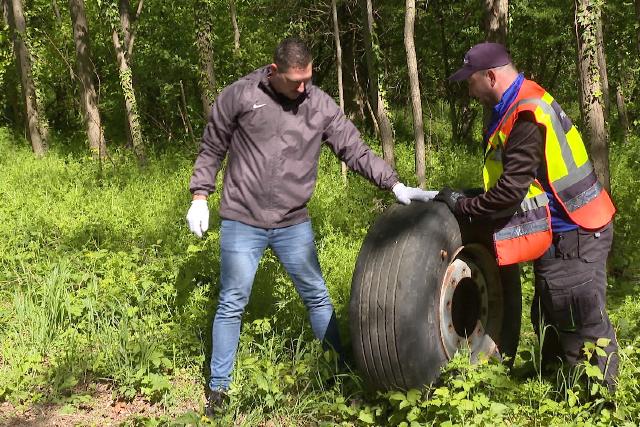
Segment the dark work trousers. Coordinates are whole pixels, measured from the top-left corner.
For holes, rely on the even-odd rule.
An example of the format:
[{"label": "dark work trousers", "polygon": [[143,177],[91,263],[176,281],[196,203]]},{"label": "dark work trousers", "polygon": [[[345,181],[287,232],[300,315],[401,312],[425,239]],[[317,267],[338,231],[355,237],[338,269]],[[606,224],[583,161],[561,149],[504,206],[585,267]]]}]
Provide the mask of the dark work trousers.
[{"label": "dark work trousers", "polygon": [[614,382],[618,368],[617,342],[614,330],[605,309],[607,280],[606,273],[606,260],[612,244],[613,228],[611,223],[599,230],[590,231],[581,228],[563,233],[554,233],[553,242],[545,254],[534,262],[535,282],[535,292],[531,310],[531,318],[536,335],[540,336],[540,325],[545,325],[542,349],[543,363],[561,359],[571,366],[578,364],[584,357],[583,347],[585,342],[595,342],[600,338],[607,338],[611,341],[605,349],[608,357],[597,357],[593,361],[598,363],[610,391],[616,387]]}]

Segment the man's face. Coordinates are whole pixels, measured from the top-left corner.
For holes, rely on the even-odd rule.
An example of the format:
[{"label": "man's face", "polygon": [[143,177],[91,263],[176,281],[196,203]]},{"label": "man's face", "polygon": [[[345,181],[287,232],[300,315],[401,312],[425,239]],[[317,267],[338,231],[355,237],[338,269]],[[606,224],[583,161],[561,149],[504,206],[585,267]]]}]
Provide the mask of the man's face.
[{"label": "man's face", "polygon": [[468,87],[470,96],[477,99],[481,104],[491,108],[499,102],[499,96],[496,100],[496,95],[494,87],[495,85],[495,73],[491,70],[482,70],[474,73],[467,79]]},{"label": "man's face", "polygon": [[279,70],[276,64],[271,64],[271,73],[269,80],[274,89],[279,93],[292,100],[297,99],[305,90],[306,85],[309,83],[312,77],[312,64],[310,63],[305,67],[291,67],[285,71]]}]

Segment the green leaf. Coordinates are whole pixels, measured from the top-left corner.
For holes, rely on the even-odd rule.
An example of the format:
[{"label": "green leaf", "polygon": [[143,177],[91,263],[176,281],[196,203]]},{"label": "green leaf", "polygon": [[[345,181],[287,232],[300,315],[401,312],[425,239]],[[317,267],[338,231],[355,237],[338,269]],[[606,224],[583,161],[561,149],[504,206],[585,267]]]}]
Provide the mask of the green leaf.
[{"label": "green leaf", "polygon": [[591,365],[587,363],[585,367],[585,372],[588,377],[592,378],[596,378],[601,380],[604,378],[603,377],[602,373],[597,365]]},{"label": "green leaf", "polygon": [[393,401],[402,401],[406,399],[405,395],[403,393],[399,392],[396,391],[391,393],[388,398]]},{"label": "green leaf", "polygon": [[414,389],[412,389],[408,391],[407,395],[407,399],[412,405],[416,403],[420,398],[422,393],[421,394],[420,390]]},{"label": "green leaf", "polygon": [[361,410],[359,414],[358,419],[363,422],[369,424],[374,424],[374,418],[372,413],[368,411],[362,410]]},{"label": "green leaf", "polygon": [[202,251],[202,248],[198,246],[191,244],[190,244],[187,249],[187,253],[191,254],[193,253],[197,253]]}]

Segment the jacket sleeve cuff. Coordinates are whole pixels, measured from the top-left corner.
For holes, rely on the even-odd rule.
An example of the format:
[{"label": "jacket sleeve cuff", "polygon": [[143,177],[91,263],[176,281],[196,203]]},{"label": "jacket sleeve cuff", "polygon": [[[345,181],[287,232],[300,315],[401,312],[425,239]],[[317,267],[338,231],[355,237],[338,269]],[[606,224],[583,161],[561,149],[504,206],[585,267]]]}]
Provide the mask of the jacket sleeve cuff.
[{"label": "jacket sleeve cuff", "polygon": [[192,195],[197,195],[208,196],[209,194],[209,192],[205,190],[197,189],[199,190],[191,190]]},{"label": "jacket sleeve cuff", "polygon": [[388,182],[388,190],[392,190],[394,186],[400,182],[399,178],[398,177],[394,175]]}]

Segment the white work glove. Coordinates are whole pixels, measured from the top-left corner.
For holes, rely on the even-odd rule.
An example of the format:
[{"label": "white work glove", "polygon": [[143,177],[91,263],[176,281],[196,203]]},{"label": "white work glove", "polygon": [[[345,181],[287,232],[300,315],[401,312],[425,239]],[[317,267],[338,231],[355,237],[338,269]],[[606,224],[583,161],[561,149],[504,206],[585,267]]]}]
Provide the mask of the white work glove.
[{"label": "white work glove", "polygon": [[197,199],[192,201],[191,206],[188,211],[186,218],[190,229],[195,235],[201,238],[208,229],[209,223],[209,213],[207,200],[203,199]]},{"label": "white work glove", "polygon": [[401,203],[406,205],[410,204],[412,200],[416,200],[426,202],[432,200],[438,193],[438,191],[426,191],[419,188],[412,187],[408,187],[403,184],[399,182],[393,186],[392,190],[397,200]]}]

